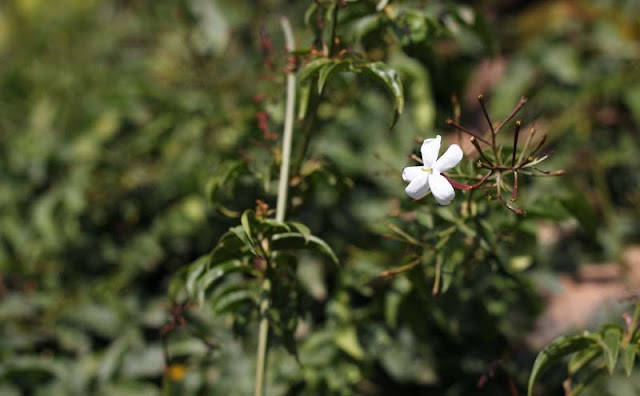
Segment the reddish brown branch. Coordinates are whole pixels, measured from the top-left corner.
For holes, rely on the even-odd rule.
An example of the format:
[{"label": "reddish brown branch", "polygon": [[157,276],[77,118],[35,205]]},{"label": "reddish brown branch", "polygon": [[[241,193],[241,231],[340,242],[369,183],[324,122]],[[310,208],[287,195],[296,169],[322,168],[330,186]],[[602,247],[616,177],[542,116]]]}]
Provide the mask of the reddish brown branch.
[{"label": "reddish brown branch", "polygon": [[448,125],[450,125],[463,132],[466,133],[480,141],[490,146],[492,145],[479,134],[479,133],[471,131],[465,128],[456,122],[451,119],[449,119],[446,121]]},{"label": "reddish brown branch", "polygon": [[526,97],[521,97],[521,98],[518,104],[514,109],[511,114],[498,125],[495,129],[496,133],[519,112],[527,101]]}]

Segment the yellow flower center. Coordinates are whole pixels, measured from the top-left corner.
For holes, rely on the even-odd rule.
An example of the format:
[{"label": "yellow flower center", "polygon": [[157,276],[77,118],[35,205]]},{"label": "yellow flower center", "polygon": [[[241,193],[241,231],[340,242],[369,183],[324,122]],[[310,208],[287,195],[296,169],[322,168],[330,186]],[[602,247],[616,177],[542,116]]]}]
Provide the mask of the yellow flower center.
[{"label": "yellow flower center", "polygon": [[167,374],[170,379],[175,382],[178,382],[183,380],[185,376],[187,371],[185,366],[181,364],[172,364],[167,370]]},{"label": "yellow flower center", "polygon": [[432,169],[430,168],[423,167],[422,170],[423,172],[432,173]]}]

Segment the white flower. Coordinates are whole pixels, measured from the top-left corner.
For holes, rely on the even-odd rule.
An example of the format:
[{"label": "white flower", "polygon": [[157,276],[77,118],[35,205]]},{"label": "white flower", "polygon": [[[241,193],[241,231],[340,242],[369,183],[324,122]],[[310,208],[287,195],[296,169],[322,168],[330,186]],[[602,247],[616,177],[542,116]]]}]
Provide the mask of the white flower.
[{"label": "white flower", "polygon": [[441,173],[445,172],[456,166],[463,157],[463,153],[460,147],[456,144],[451,145],[441,157],[437,159],[441,144],[441,137],[439,134],[436,138],[424,140],[421,150],[423,165],[407,167],[403,170],[402,176],[404,181],[410,184],[404,189],[410,197],[416,200],[423,198],[430,190],[439,204],[444,205],[449,205],[455,196],[455,192],[451,184]]}]

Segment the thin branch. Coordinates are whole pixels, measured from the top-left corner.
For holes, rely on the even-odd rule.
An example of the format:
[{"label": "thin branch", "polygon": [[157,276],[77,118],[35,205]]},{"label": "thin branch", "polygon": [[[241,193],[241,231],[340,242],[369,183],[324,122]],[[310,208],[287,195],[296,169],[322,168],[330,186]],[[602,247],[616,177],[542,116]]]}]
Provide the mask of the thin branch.
[{"label": "thin branch", "polygon": [[530,156],[535,156],[536,153],[542,148],[546,141],[547,137],[547,136],[545,133],[543,136],[536,147],[531,151]]},{"label": "thin branch", "polygon": [[[289,166],[290,162],[294,115],[296,94],[295,93],[296,78],[293,70],[288,70],[287,75],[286,106],[283,139],[282,160],[281,164],[276,212],[276,220],[282,222],[285,217],[289,178]],[[289,22],[287,18],[282,16],[281,23],[285,38],[287,51],[290,53],[295,49],[295,44],[292,30]]]},{"label": "thin branch", "polygon": [[515,124],[514,140],[513,144],[512,155],[512,162],[511,166],[513,167],[515,164],[515,159],[518,141],[519,133],[522,123],[520,120],[517,120]]},{"label": "thin branch", "polygon": [[526,97],[521,97],[521,98],[518,104],[514,109],[511,114],[498,125],[495,129],[496,133],[518,113],[522,108],[527,101]]},{"label": "thin branch", "polygon": [[[477,97],[478,102],[479,102],[484,115],[486,120],[489,125],[492,135],[495,135],[497,132],[494,128],[493,124],[484,104],[484,96],[480,93]],[[492,136],[492,141],[495,146],[495,136]]]},{"label": "thin branch", "polygon": [[447,123],[447,124],[452,126],[461,131],[466,133],[480,141],[490,146],[491,146],[491,143],[490,143],[479,134],[479,133],[471,131],[465,128],[464,127],[453,120],[448,118]]},{"label": "thin branch", "polygon": [[520,167],[521,166],[526,154],[526,152],[532,140],[536,133],[536,129],[534,127],[532,128],[531,128],[529,136],[528,136],[522,151],[521,152],[518,158],[517,164],[518,163]]},{"label": "thin branch", "polygon": [[[287,68],[287,79],[285,119],[284,125],[282,157],[280,173],[276,212],[276,221],[284,222],[285,217],[289,178],[289,172],[295,103],[295,74],[293,68]],[[268,266],[262,281],[259,306],[260,320],[259,324],[258,345],[256,359],[256,370],[254,396],[262,396],[265,392],[265,384],[268,344],[269,323],[268,312],[270,307],[271,281],[267,274]],[[290,53],[296,48],[292,30],[288,19],[282,15],[281,24],[285,39],[287,51]]]},{"label": "thin branch", "polygon": [[491,166],[493,166],[493,162],[488,159],[485,155],[483,151],[479,145],[476,138],[471,136],[470,141],[474,147],[481,157],[483,159]]}]

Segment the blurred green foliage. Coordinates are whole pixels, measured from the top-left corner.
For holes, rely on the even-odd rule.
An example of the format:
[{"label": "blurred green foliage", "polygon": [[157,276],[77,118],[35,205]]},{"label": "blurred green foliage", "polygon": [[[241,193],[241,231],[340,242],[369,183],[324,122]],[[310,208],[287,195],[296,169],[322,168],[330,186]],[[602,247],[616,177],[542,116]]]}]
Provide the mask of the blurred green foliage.
[{"label": "blurred green foliage", "polygon": [[[404,87],[404,112],[391,132],[393,101],[378,83],[349,73],[334,73],[327,79],[307,157],[300,164],[300,177],[292,181],[290,219],[302,222],[331,246],[342,262],[339,268],[317,255],[302,254],[293,273],[301,314],[295,335],[300,363],[279,346],[283,338],[274,338],[269,358],[269,394],[338,394],[511,395],[510,382],[523,394],[535,353],[522,342],[542,306],[531,278],[573,270],[586,260],[617,259],[624,248],[640,240],[640,68],[640,6],[633,0],[482,2],[472,6],[450,2],[393,1],[380,11],[372,1],[347,2],[336,34],[369,60],[385,62],[398,72]],[[171,277],[210,250],[244,210],[255,208],[258,198],[274,207],[283,106],[285,57],[277,16],[283,12],[292,20],[301,49],[313,45],[315,21],[303,22],[309,2],[200,0],[61,0],[54,5],[46,0],[11,0],[0,3],[0,395],[155,395],[160,393],[250,395],[253,384],[256,312],[252,305],[234,305],[235,315],[220,314],[213,306],[174,305],[167,294]],[[522,95],[530,98],[520,117],[548,134],[554,154],[544,166],[568,169],[568,177],[528,180],[522,188],[526,219],[479,202],[480,224],[463,215],[466,195],[459,192],[455,206],[441,208],[430,202],[411,202],[404,194],[400,172],[417,146],[413,139],[442,133],[454,139],[458,133],[444,127],[446,119],[455,115],[452,94],[461,103],[463,123],[485,128],[474,96],[484,92],[495,118],[504,118]],[[598,378],[591,393],[622,396],[638,394],[639,379],[617,376]],[[542,220],[570,229],[549,247],[538,244],[536,229]],[[447,256],[433,257],[410,241],[432,246],[444,238],[432,230],[456,224],[456,232],[447,238]],[[542,378],[543,394],[562,394],[557,371]],[[390,279],[378,277],[383,271],[411,264],[418,258],[421,265]],[[493,244],[489,250],[472,244],[478,239]],[[437,296],[431,293],[436,276],[442,282]],[[237,272],[234,281],[247,281]]]}]

